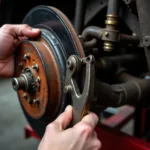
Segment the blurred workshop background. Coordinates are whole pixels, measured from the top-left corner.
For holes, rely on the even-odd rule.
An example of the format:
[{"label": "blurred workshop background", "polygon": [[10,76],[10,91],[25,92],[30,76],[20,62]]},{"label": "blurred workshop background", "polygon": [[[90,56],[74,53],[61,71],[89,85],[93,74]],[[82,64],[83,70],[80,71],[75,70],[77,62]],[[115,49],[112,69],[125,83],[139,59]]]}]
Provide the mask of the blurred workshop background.
[{"label": "blurred workshop background", "polygon": [[0,149],[3,150],[36,150],[39,142],[38,141],[38,140],[32,138],[26,139],[24,137],[24,126],[28,124],[25,118],[19,103],[16,92],[14,92],[13,88],[12,90],[11,79],[0,79]]}]

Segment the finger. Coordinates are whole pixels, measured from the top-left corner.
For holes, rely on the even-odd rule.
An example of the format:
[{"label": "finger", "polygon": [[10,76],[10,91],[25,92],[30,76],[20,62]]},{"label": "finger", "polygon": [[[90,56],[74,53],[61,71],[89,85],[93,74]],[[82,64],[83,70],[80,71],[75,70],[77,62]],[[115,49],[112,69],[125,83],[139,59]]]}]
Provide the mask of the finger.
[{"label": "finger", "polygon": [[19,44],[23,41],[27,39],[27,37],[25,36],[21,36],[23,37],[15,38],[14,41],[14,51],[16,49]]},{"label": "finger", "polygon": [[94,139],[95,138],[97,138],[97,133],[95,131],[93,134]]},{"label": "finger", "polygon": [[71,122],[72,118],[72,114],[73,110],[72,106],[67,106],[65,110],[65,112],[64,112],[59,116],[58,117],[54,122],[58,125],[58,130],[60,131],[64,130],[68,127]]},{"label": "finger", "polygon": [[30,37],[34,37],[38,35],[39,35],[40,31],[39,29],[33,28],[28,25],[24,24],[22,25],[6,25],[2,26],[1,30],[3,30],[3,32],[4,32],[11,35],[15,38],[21,37],[23,36]]},{"label": "finger", "polygon": [[21,36],[23,37],[19,37],[19,41],[23,41],[27,39],[27,37],[25,36]]},{"label": "finger", "polygon": [[99,139],[95,139],[93,142],[93,150],[100,150],[102,146],[102,144]]},{"label": "finger", "polygon": [[96,114],[92,113],[91,113],[87,115],[80,121],[89,125],[94,129],[96,126],[99,120]]}]

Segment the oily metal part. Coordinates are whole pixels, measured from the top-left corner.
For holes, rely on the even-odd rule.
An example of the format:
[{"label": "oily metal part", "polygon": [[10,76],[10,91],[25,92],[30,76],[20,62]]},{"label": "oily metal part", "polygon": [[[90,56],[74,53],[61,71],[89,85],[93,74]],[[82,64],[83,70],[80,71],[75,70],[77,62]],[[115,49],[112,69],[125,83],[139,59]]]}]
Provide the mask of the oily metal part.
[{"label": "oily metal part", "polygon": [[[66,62],[69,56],[72,55],[77,55],[81,57],[84,57],[84,53],[81,44],[75,31],[73,27],[70,22],[65,15],[58,10],[58,9],[46,6],[39,6],[34,8],[28,13],[23,22],[33,27],[35,27],[40,28],[42,32],[41,33],[40,37],[36,39],[31,39],[33,40],[29,42],[35,42],[34,45],[38,43],[40,45],[36,45],[36,49],[32,50],[36,53],[37,49],[41,52],[44,48],[49,50],[48,51],[53,55],[50,56],[48,60],[48,55],[44,55],[46,56],[40,55],[39,59],[41,62],[45,60],[46,64],[47,65],[39,66],[39,71],[42,67],[43,71],[42,70],[43,75],[43,82],[47,83],[45,89],[46,87],[47,91],[46,96],[47,94],[49,98],[47,101],[47,105],[44,105],[45,110],[45,114],[44,111],[40,113],[39,118],[34,116],[29,113],[33,112],[33,108],[30,112],[25,110],[28,108],[23,106],[26,106],[22,103],[22,99],[21,102],[20,100],[22,108],[28,121],[32,127],[40,137],[42,137],[45,130],[47,124],[54,120],[60,113],[64,111],[64,108],[71,102],[65,97],[64,90],[64,82],[66,71]],[[53,59],[53,64],[48,63],[52,57]],[[53,76],[48,76],[48,73],[53,73]],[[50,67],[54,67],[58,71],[55,71]],[[52,80],[54,81],[54,85],[50,85]],[[20,97],[22,93],[17,95]],[[26,49],[27,51],[27,47],[23,47]],[[24,98],[27,95],[23,95]],[[41,43],[43,44],[41,48]],[[16,74],[17,72],[19,70],[16,70]],[[21,73],[20,71],[20,74],[18,73],[19,76]],[[47,74],[46,76],[46,72],[47,70]],[[56,80],[54,79],[57,78]],[[56,86],[55,84],[56,81]],[[40,112],[39,110],[38,113]]]},{"label": "oily metal part", "polygon": [[[119,7],[120,1],[118,0],[109,0],[107,12],[107,18],[105,22],[106,26],[106,27],[103,38],[102,38],[104,41],[104,51],[112,51],[114,48],[115,42],[117,39],[119,32],[117,31],[118,17]],[[110,36],[111,34],[111,38],[109,40],[108,36]]]}]

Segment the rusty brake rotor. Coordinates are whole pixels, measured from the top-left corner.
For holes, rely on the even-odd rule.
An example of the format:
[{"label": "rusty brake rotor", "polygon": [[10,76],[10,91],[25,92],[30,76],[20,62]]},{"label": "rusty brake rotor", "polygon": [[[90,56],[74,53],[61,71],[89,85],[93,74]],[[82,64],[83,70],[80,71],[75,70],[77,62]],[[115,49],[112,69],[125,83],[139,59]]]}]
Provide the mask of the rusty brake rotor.
[{"label": "rusty brake rotor", "polygon": [[81,45],[77,35],[73,27],[70,22],[64,14],[55,8],[46,6],[39,6],[34,8],[28,13],[23,22],[24,23],[34,27],[40,28],[41,32],[40,36],[33,39],[28,39],[22,42],[17,49],[15,57],[15,77],[12,82],[14,88],[17,92],[22,108],[29,123],[39,136],[42,136],[45,130],[46,125],[50,122],[54,120],[65,108],[70,102],[66,97],[63,90],[64,86],[66,70],[66,62],[70,55],[77,55],[84,58],[84,53]]}]

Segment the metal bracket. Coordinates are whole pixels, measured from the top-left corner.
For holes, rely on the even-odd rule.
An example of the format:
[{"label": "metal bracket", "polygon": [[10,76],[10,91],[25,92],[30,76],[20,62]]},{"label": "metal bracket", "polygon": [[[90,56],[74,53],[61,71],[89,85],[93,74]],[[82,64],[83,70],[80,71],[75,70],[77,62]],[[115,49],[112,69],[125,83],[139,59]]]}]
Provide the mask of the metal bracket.
[{"label": "metal bracket", "polygon": [[[90,104],[92,103],[93,95],[94,97],[95,74],[94,61],[94,57],[92,56],[91,55],[85,58],[81,59],[77,56],[74,55],[70,56],[67,62],[67,67],[65,83],[64,91],[65,93],[70,95],[71,97],[73,109],[73,118],[72,125],[73,125],[79,122],[82,118],[84,116],[87,114],[90,108]],[[80,92],[79,87],[76,80],[76,76],[74,75],[78,75],[79,76],[81,74],[78,74],[79,71],[84,70],[84,66],[85,68],[85,76],[83,89],[82,93]]]}]

